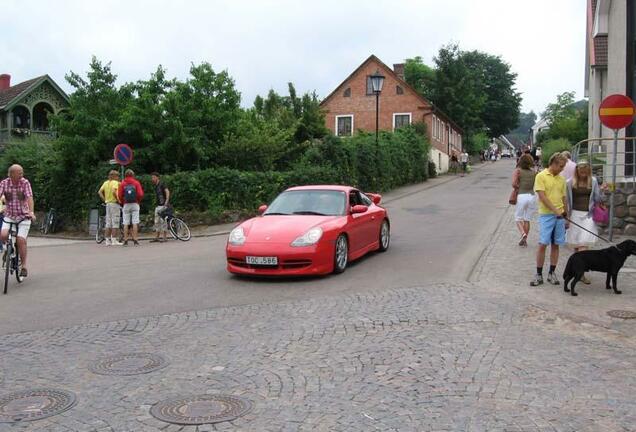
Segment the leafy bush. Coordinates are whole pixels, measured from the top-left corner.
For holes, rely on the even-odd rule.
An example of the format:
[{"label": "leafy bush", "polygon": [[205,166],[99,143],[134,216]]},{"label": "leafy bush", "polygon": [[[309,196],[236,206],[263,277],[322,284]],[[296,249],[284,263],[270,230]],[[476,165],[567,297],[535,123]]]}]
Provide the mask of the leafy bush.
[{"label": "leafy bush", "polygon": [[558,139],[550,140],[543,143],[541,157],[543,166],[546,167],[548,166],[548,162],[550,158],[554,153],[559,152],[566,151],[571,151],[572,147],[571,143],[566,139],[560,138]]}]

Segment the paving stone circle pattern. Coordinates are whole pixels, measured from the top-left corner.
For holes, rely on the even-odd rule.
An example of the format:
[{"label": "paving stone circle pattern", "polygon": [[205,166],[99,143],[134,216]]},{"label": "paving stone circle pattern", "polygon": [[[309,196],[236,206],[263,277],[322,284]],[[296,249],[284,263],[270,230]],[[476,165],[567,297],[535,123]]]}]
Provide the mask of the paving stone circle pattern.
[{"label": "paving stone circle pattern", "polygon": [[0,423],[11,423],[25,421],[30,421],[42,419],[56,415],[68,410],[76,403],[76,398],[74,394],[67,391],[55,389],[35,389],[8,394],[4,396],[0,396]]},{"label": "paving stone circle pattern", "polygon": [[634,311],[622,310],[612,310],[606,313],[613,318],[626,319],[636,319],[636,312]]},{"label": "paving stone circle pattern", "polygon": [[145,374],[164,368],[168,365],[168,361],[163,357],[157,354],[147,353],[127,353],[108,357],[100,360],[89,366],[89,370],[94,373],[101,375],[116,375],[123,376]]},{"label": "paving stone circle pattern", "polygon": [[196,425],[225,422],[234,420],[244,415],[250,411],[252,406],[251,402],[246,399],[230,395],[199,395],[191,397],[164,401],[158,403],[151,408],[150,413],[157,419],[170,423],[182,425]]}]

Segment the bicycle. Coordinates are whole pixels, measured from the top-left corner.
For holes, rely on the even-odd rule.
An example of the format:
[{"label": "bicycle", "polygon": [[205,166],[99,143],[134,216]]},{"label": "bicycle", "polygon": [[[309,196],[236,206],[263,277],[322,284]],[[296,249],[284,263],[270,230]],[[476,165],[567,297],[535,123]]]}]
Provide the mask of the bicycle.
[{"label": "bicycle", "polygon": [[57,216],[54,208],[50,208],[46,214],[40,226],[40,232],[46,235],[54,232],[55,225],[57,222]]},{"label": "bicycle", "polygon": [[187,224],[182,220],[174,216],[172,208],[168,207],[159,213],[159,216],[165,220],[169,230],[171,234],[175,239],[183,241],[189,241],[191,238],[191,232]]},{"label": "bicycle", "polygon": [[8,236],[7,243],[2,256],[2,265],[5,269],[4,294],[6,295],[8,291],[8,286],[9,276],[15,272],[17,282],[21,284],[24,278],[20,275],[22,268],[22,264],[19,253],[16,239],[19,225],[23,220],[19,222],[9,222],[5,220],[4,223],[9,225]]},{"label": "bicycle", "polygon": [[[105,239],[104,233],[106,217],[104,213],[104,215],[99,215],[98,218],[97,230],[95,236],[95,240],[97,244],[101,244]],[[121,208],[120,207],[119,230],[118,241],[121,242],[123,241],[123,217]],[[106,204],[102,203],[102,207],[106,208]]]}]

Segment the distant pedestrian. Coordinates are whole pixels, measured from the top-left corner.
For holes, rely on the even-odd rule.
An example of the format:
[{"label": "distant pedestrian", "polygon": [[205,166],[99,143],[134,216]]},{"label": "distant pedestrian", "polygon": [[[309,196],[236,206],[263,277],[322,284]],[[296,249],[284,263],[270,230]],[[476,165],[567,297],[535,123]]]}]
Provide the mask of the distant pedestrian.
[{"label": "distant pedestrian", "polygon": [[567,161],[563,171],[562,171],[560,175],[564,177],[567,181],[571,180],[575,173],[576,168],[577,164],[571,160],[571,153],[568,151],[564,151],[562,152],[563,156],[567,158]]},{"label": "distant pedestrian", "polygon": [[517,203],[515,209],[515,220],[517,228],[520,234],[519,246],[527,247],[527,239],[530,229],[530,223],[536,210],[536,197],[533,190],[536,174],[533,168],[533,159],[529,154],[525,154],[520,157],[518,167],[514,170],[512,182],[513,188],[518,188]]},{"label": "distant pedestrian", "polygon": [[559,256],[559,246],[565,244],[566,238],[566,229],[569,225],[564,218],[568,213],[565,179],[559,175],[566,163],[565,157],[560,153],[554,153],[549,160],[549,166],[536,175],[534,189],[538,197],[539,209],[539,226],[540,236],[536,259],[536,272],[535,279],[529,283],[533,286],[543,285],[543,268],[547,246],[551,245],[550,258],[550,266],[547,281],[555,286],[560,284],[555,272]]},{"label": "distant pedestrian", "polygon": [[108,176],[108,180],[104,181],[98,192],[98,194],[106,206],[106,212],[104,233],[105,243],[107,245],[121,245],[117,239],[119,238],[119,231],[121,208],[119,203],[118,192],[120,183],[119,180],[119,173],[115,170],[111,170]]},{"label": "distant pedestrian", "polygon": [[[592,214],[594,207],[602,202],[602,194],[597,180],[592,174],[589,163],[585,160],[580,160],[576,165],[573,177],[567,181],[567,190],[569,217],[574,223],[568,230],[567,235],[567,243],[576,251],[580,251],[585,250],[596,243],[597,228],[592,218]],[[580,280],[586,284],[591,283],[584,275]]]},{"label": "distant pedestrian", "polygon": [[451,155],[450,162],[450,170],[453,174],[457,174],[458,168],[458,159],[457,154],[453,151]]},{"label": "distant pedestrian", "polygon": [[139,181],[135,179],[135,172],[128,168],[125,172],[125,177],[118,190],[118,196],[119,202],[123,204],[124,241],[123,246],[128,246],[130,226],[132,224],[132,237],[134,245],[139,245],[138,238],[138,227],[140,220],[140,204],[144,196],[144,191]]},{"label": "distant pedestrian", "polygon": [[491,151],[490,156],[490,161],[494,163],[497,159],[497,155],[495,151]]},{"label": "distant pedestrian", "polygon": [[468,165],[469,157],[468,153],[464,152],[463,151],[460,155],[460,159],[462,172],[462,176],[463,176],[467,173],[467,169]]},{"label": "distant pedestrian", "polygon": [[[167,226],[166,219],[162,215],[164,211],[168,209],[170,197],[170,191],[161,180],[159,173],[154,172],[150,174],[152,182],[155,187],[156,201],[156,205],[154,215],[154,228],[156,233],[156,237],[150,241],[153,242],[163,242],[167,241]],[[163,239],[161,239],[161,234],[163,234]]]},{"label": "distant pedestrian", "polygon": [[538,147],[537,145],[535,153],[536,157],[535,162],[536,160],[537,167],[539,170],[542,166],[542,149],[539,145]]}]

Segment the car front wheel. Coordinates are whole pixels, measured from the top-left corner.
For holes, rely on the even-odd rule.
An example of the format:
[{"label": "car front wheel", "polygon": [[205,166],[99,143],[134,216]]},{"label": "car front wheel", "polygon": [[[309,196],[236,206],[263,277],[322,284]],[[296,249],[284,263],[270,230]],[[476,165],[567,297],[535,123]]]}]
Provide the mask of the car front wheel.
[{"label": "car front wheel", "polygon": [[346,236],[342,233],[337,239],[335,245],[334,264],[334,268],[333,273],[338,274],[342,273],[345,271],[348,261],[348,244]]}]

